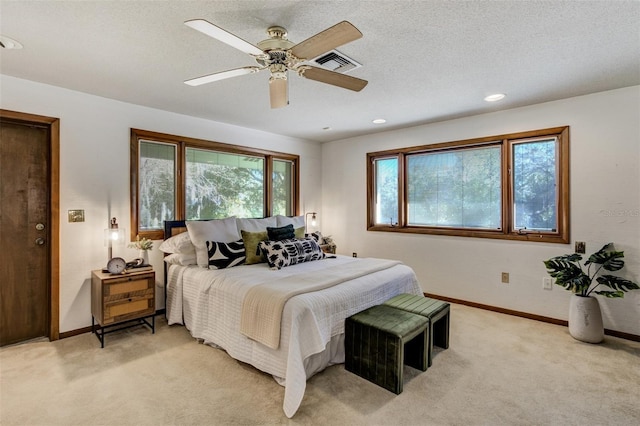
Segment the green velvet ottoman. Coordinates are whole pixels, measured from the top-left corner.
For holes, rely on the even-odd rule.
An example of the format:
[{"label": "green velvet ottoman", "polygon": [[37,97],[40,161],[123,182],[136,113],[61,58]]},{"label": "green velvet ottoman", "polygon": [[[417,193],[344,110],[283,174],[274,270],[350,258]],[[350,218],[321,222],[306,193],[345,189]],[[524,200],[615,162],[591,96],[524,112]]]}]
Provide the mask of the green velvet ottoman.
[{"label": "green velvet ottoman", "polygon": [[428,366],[432,365],[433,348],[434,344],[445,349],[449,348],[450,310],[450,304],[446,302],[411,294],[400,294],[385,302],[383,305],[400,309],[427,317],[430,322],[429,328],[428,357]]},{"label": "green velvet ottoman", "polygon": [[396,394],[400,394],[403,389],[403,365],[406,364],[422,371],[427,369],[428,328],[429,319],[421,315],[415,314],[388,306],[378,305],[367,309],[350,317],[345,320],[345,369],[366,379]]}]

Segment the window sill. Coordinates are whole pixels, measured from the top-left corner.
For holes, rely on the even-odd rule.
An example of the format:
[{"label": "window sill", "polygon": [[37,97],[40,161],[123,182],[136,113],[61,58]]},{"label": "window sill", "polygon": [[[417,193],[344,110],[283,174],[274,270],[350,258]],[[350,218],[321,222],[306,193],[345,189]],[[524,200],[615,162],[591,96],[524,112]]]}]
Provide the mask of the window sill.
[{"label": "window sill", "polygon": [[475,230],[456,228],[431,228],[412,226],[400,227],[402,226],[378,225],[372,225],[367,228],[368,231],[377,232],[390,232],[437,235],[468,237],[498,239],[549,243],[570,244],[569,236],[563,236],[559,234],[550,234],[530,232],[524,233],[508,233],[501,230]]}]

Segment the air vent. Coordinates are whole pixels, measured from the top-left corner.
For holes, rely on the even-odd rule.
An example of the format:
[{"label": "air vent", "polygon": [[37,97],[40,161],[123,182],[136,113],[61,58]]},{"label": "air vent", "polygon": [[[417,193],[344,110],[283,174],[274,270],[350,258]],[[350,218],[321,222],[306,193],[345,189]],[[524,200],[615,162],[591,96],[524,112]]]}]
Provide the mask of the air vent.
[{"label": "air vent", "polygon": [[326,69],[341,73],[346,73],[354,69],[361,67],[362,65],[354,60],[341,53],[336,50],[331,51],[311,60],[311,62],[316,63]]}]

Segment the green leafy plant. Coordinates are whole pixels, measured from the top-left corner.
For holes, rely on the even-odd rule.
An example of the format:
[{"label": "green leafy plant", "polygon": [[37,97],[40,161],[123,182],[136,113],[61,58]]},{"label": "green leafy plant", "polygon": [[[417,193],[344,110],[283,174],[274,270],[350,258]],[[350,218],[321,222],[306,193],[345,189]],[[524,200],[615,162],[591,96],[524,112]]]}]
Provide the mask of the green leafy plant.
[{"label": "green leafy plant", "polygon": [[153,246],[153,242],[149,239],[145,238],[140,238],[138,234],[136,237],[136,241],[133,242],[128,245],[129,248],[134,248],[140,250],[152,250]]},{"label": "green leafy plant", "polygon": [[[622,298],[627,291],[640,289],[637,283],[611,274],[601,274],[602,270],[613,272],[621,270],[624,266],[624,251],[615,251],[613,243],[608,243],[599,250],[591,255],[585,263],[581,265],[582,256],[576,253],[554,257],[544,262],[550,276],[555,278],[555,283],[574,293],[586,297],[593,293],[610,298]],[[612,290],[594,291],[600,286],[606,286]],[[587,268],[585,272],[583,266]],[[594,281],[598,284],[593,285]]]}]

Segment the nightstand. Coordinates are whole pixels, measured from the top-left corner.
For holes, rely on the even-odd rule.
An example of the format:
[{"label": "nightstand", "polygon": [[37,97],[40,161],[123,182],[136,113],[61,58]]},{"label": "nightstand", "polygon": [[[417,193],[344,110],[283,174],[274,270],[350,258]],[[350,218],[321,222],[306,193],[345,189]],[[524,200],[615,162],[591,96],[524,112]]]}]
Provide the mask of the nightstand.
[{"label": "nightstand", "polygon": [[325,252],[327,254],[335,254],[336,252],[336,245],[334,244],[321,244],[320,247],[324,253]]},{"label": "nightstand", "polygon": [[[155,333],[155,272],[151,270],[115,275],[95,269],[92,273],[91,298],[92,324],[92,332],[96,334],[101,343],[103,349],[105,334],[140,325],[146,325],[151,328],[152,334]],[[96,321],[99,328],[96,328]]]}]

